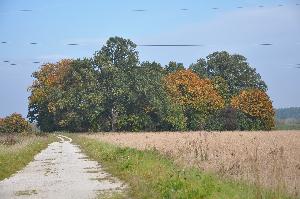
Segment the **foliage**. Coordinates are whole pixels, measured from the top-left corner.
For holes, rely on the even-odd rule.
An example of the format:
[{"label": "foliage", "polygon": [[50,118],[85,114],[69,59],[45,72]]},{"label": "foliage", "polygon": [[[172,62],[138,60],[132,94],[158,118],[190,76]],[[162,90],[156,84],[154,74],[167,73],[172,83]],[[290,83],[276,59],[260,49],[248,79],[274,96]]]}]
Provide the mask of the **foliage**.
[{"label": "foliage", "polygon": [[33,73],[32,75],[35,79],[32,85],[29,89],[31,93],[29,100],[28,117],[31,122],[36,121],[38,125],[42,131],[54,131],[59,129],[58,123],[55,123],[55,119],[53,113],[50,111],[53,111],[52,103],[54,98],[57,97],[57,92],[59,88],[61,88],[64,81],[64,77],[70,67],[72,60],[64,59],[56,63],[49,63],[42,65],[39,71]]},{"label": "foliage", "polygon": [[[249,89],[245,90],[243,90],[240,94],[232,98],[231,103],[232,107],[241,111],[245,114],[249,116],[248,119],[252,121],[248,122],[244,119],[243,123],[254,123],[255,125],[254,129],[252,130],[257,130],[262,129],[269,130],[273,128],[275,124],[274,123],[274,115],[275,113],[273,108],[272,103],[268,96],[264,91],[257,89]],[[249,129],[249,126],[245,125],[245,129]]]},{"label": "foliage", "polygon": [[230,100],[229,89],[228,84],[225,79],[219,76],[214,76],[216,77],[212,77],[211,80],[214,88],[219,94],[220,95],[222,96],[225,101],[225,105],[226,103],[227,105]]},{"label": "foliage", "polygon": [[236,54],[231,55],[227,51],[215,52],[211,54],[206,57],[208,59],[199,59],[196,64],[192,64],[189,68],[200,76],[211,78],[219,77],[223,78],[226,82],[228,86],[228,94],[231,96],[235,95],[242,90],[250,88],[257,88],[266,91],[267,87],[265,83],[261,78],[261,76],[257,73],[255,68],[251,68],[247,62],[246,58],[244,56]]},{"label": "foliage", "polygon": [[212,131],[222,131],[226,130],[227,131],[231,131],[239,129],[238,116],[238,111],[235,109],[229,106],[215,112],[215,113],[210,116],[206,124],[205,129]]},{"label": "foliage", "polygon": [[43,131],[67,130],[72,131],[84,131],[96,129],[99,122],[98,113],[102,111],[101,102],[101,95],[99,91],[99,84],[91,62],[86,59],[82,60],[63,60],[54,64],[44,64],[40,70],[32,75],[37,79],[30,88],[31,94],[29,98],[29,117],[33,122],[35,119]]},{"label": "foliage", "polygon": [[[160,65],[154,62],[143,62],[139,68],[137,68],[137,73],[135,77],[135,81],[136,83],[132,90],[134,92],[133,95],[131,104],[128,106],[129,120],[132,114],[135,118],[136,122],[140,121],[139,129],[138,127],[133,131],[144,130],[152,131],[171,130],[185,130],[183,111],[177,105],[173,103],[165,90],[162,82],[166,72]],[[129,130],[125,128],[124,130]]]},{"label": "foliage", "polygon": [[179,70],[170,74],[165,77],[165,83],[166,89],[172,98],[174,102],[184,107],[185,115],[188,119],[188,124],[189,129],[195,130],[199,130],[204,128],[207,119],[210,113],[216,110],[223,108],[224,104],[224,100],[215,89],[211,81],[207,79],[202,79],[190,70]]},{"label": "foliage", "polygon": [[55,94],[54,92],[53,100],[48,106],[49,111],[54,115],[55,120],[60,128],[65,130],[74,131],[84,131],[99,130],[100,120],[99,114],[103,111],[102,102],[102,94],[99,89],[100,85],[97,79],[97,75],[94,71],[93,67],[90,60],[84,59],[82,60],[75,60],[71,63],[68,72],[65,74],[63,83],[57,88]]},{"label": "foliage", "polygon": [[22,115],[15,113],[11,114],[11,115],[4,118],[0,118],[0,133],[11,133],[11,134],[27,132],[31,131],[31,127],[28,121],[25,120],[22,116]]},{"label": "foliage", "polygon": [[182,63],[178,63],[173,61],[170,61],[168,65],[165,66],[165,69],[167,73],[171,73],[176,72],[176,71],[185,69]]},{"label": "foliage", "polygon": [[128,106],[132,103],[132,99],[134,96],[134,92],[136,85],[137,64],[139,63],[138,53],[135,48],[136,48],[136,44],[129,40],[118,37],[113,37],[108,40],[101,50],[95,53],[93,60],[95,67],[99,72],[98,80],[101,86],[101,90],[103,94],[103,103],[104,113],[102,119],[104,124],[106,124],[105,129],[109,131],[114,131],[118,130],[117,123],[119,123],[120,115],[127,115],[126,110],[126,106]]},{"label": "foliage", "polygon": [[180,70],[165,77],[165,82],[166,88],[173,100],[177,103],[181,105],[190,106],[197,108],[204,107],[208,109],[221,109],[224,105],[224,101],[222,98],[214,88],[212,82],[207,79],[201,79],[194,73],[190,70]]},{"label": "foliage", "polygon": [[[182,63],[171,62],[163,68],[158,62],[144,62],[140,63],[136,44],[129,40],[119,37],[111,37],[101,49],[95,52],[93,58],[88,58],[73,60],[64,59],[56,63],[44,63],[39,70],[33,73],[34,81],[29,90],[31,94],[29,98],[28,117],[31,122],[36,122],[42,131],[53,131],[62,130],[74,132],[91,131],[151,131],[215,129],[226,130],[232,129],[228,123],[220,122],[228,116],[221,111],[226,107],[230,107],[230,101],[234,94],[248,87],[257,87],[266,90],[266,86],[254,69],[250,68],[244,57],[239,55],[230,55],[226,52],[217,52],[208,56],[208,60],[201,59],[195,64],[191,66],[191,70],[185,70]],[[213,119],[220,121],[219,125],[212,122]],[[259,116],[253,116],[255,120]]]}]

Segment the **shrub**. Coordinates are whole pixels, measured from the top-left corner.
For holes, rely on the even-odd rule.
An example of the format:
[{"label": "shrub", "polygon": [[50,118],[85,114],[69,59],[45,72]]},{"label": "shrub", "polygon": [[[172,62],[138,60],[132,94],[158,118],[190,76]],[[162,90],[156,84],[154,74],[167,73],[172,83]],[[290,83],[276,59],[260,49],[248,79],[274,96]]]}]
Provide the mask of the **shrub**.
[{"label": "shrub", "polygon": [[14,113],[9,116],[0,119],[0,133],[21,133],[31,131],[31,127],[28,121],[25,120],[20,114]]}]

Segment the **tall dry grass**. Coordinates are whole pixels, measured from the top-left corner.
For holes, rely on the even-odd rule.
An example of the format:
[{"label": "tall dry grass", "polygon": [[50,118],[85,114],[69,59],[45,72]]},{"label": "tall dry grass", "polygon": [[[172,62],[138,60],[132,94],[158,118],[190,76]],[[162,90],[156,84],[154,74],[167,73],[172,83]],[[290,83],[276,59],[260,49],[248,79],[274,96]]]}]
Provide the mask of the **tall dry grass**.
[{"label": "tall dry grass", "polygon": [[[190,166],[197,167],[202,170],[216,173],[221,177],[239,180],[253,184],[258,187],[267,187],[279,194],[286,191],[296,197],[299,197],[300,191],[300,131],[276,131],[274,132],[186,132],[142,133],[101,133],[89,135],[83,135],[110,143],[141,149],[147,149],[154,148],[173,159],[176,163],[190,167]],[[261,194],[258,190],[257,197]]]},{"label": "tall dry grass", "polygon": [[16,135],[8,134],[2,134],[4,135],[0,135],[0,154],[6,153],[10,153],[17,152],[23,149],[27,146],[37,142],[41,142],[46,140],[50,138],[46,136],[39,136],[32,134],[20,134]]}]

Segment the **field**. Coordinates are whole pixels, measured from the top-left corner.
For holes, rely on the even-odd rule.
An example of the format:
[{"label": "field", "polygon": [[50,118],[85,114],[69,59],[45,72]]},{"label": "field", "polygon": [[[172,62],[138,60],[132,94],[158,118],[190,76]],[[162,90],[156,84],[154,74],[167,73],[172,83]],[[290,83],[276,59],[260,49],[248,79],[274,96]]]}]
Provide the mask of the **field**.
[{"label": "field", "polygon": [[250,182],[258,187],[267,187],[277,192],[288,192],[295,197],[299,197],[300,189],[300,131],[275,131],[273,132],[189,132],[183,133],[179,132],[149,133],[110,133],[84,134],[83,136],[110,143],[139,149],[154,149],[171,158],[179,165],[187,167],[196,167],[201,170],[216,173],[221,177],[235,179],[239,181]]}]

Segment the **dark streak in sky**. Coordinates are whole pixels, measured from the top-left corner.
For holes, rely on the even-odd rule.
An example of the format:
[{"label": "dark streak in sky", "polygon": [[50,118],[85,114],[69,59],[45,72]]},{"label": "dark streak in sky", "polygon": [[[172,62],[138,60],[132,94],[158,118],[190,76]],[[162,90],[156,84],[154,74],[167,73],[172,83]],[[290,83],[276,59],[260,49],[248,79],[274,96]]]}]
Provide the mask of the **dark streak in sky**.
[{"label": "dark streak in sky", "polygon": [[259,45],[266,46],[270,46],[274,44],[268,43],[263,43]]}]

